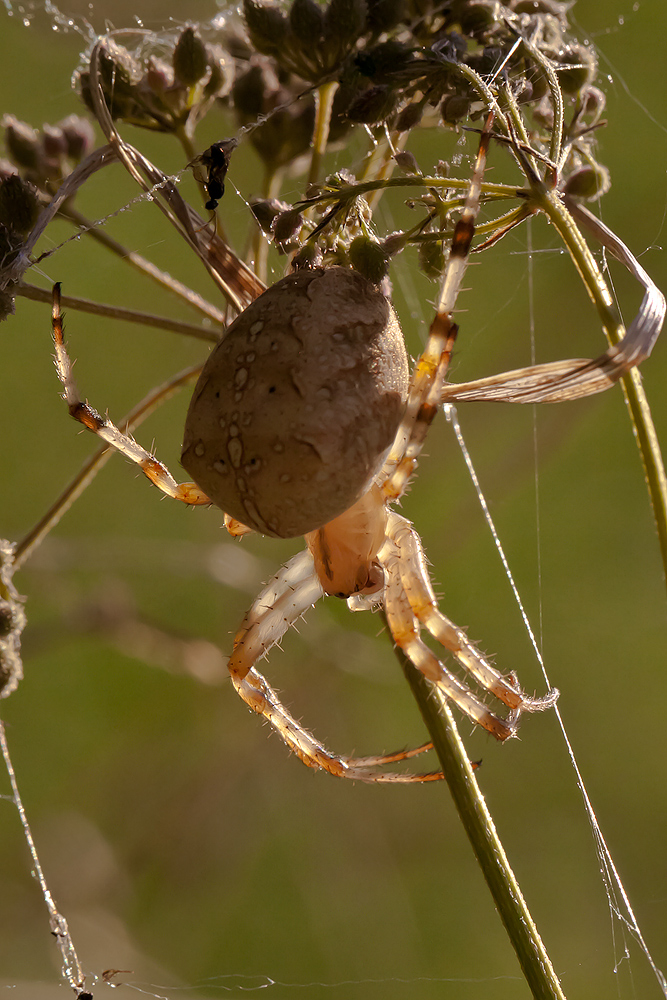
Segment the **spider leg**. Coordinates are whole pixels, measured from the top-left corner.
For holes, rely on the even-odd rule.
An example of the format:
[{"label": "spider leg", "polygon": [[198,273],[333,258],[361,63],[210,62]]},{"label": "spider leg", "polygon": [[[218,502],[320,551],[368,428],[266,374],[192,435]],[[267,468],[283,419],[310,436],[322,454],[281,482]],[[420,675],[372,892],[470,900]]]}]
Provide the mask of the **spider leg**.
[{"label": "spider leg", "polygon": [[385,772],[374,770],[379,766],[408,758],[423,750],[430,749],[430,745],[425,745],[416,751],[402,751],[384,756],[353,758],[338,756],[330,752],[288,712],[266,680],[254,667],[241,679],[232,675],[232,681],[237,692],[250,708],[267,719],[280,736],[288,748],[308,767],[324,770],[334,776],[371,783],[419,783],[429,781],[442,780],[442,772],[420,774]]},{"label": "spider leg", "polygon": [[386,782],[405,783],[438,780],[443,776],[438,772],[431,774],[401,774],[376,771],[379,766],[410,758],[431,747],[429,743],[414,750],[405,750],[386,755],[363,758],[348,758],[331,753],[289,713],[265,678],[255,668],[256,660],[266,654],[282,637],[290,626],[324,593],[314,570],[313,559],[306,549],[291,559],[268,584],[252,604],[237,634],[228,666],[234,687],[246,704],[269,721],[285,743],[307,766],[322,769],[333,775],[368,782]]},{"label": "spider leg", "polygon": [[232,677],[243,679],[257,661],[279,642],[290,626],[316,602],[324,593],[314,569],[313,560],[307,549],[300,552],[285,564],[259,594],[246,614],[235,637],[231,656],[228,665]]},{"label": "spider leg", "polygon": [[499,718],[457,678],[451,674],[420,637],[421,625],[411,606],[403,585],[399,565],[399,555],[393,542],[389,541],[385,546],[381,559],[387,574],[385,594],[385,612],[392,637],[413,665],[430,680],[437,684],[444,694],[467,716],[502,741],[514,735],[516,730],[516,719],[512,713],[507,720]]},{"label": "spider leg", "polygon": [[442,403],[460,400],[480,400],[519,403],[558,402],[582,397],[606,390],[649,356],[661,331],[667,309],[665,297],[625,244],[610,230],[584,207],[566,199],[565,204],[575,219],[585,225],[593,234],[630,272],[645,290],[640,309],[620,340],[595,359],[571,359],[531,366],[464,383],[443,385]]},{"label": "spider leg", "polygon": [[480,685],[513,710],[513,722],[518,721],[519,714],[525,711],[541,711],[553,706],[559,693],[555,689],[542,698],[532,698],[524,694],[513,676],[503,676],[487,661],[468,639],[464,632],[453,623],[439,610],[431,584],[425,556],[418,534],[405,518],[391,512],[388,519],[388,533],[396,547],[398,558],[398,567],[404,592],[417,621],[424,625],[433,637],[452,653],[458,662],[477,680]]},{"label": "spider leg", "polygon": [[94,433],[109,445],[138,465],[146,476],[166,495],[191,505],[211,504],[210,499],[193,483],[177,484],[166,467],[128,435],[123,433],[107,418],[102,416],[92,407],[80,398],[73,376],[72,364],[65,347],[60,299],[60,284],[55,284],[53,293],[52,326],[55,349],[55,360],[57,372],[63,386],[63,397],[67,403],[70,414],[85,427]]},{"label": "spider leg", "polygon": [[388,474],[381,488],[387,502],[398,499],[403,493],[410,477],[414,471],[429,428],[441,404],[446,376],[458,328],[452,321],[452,315],[468,261],[474,230],[474,225],[479,209],[482,183],[494,114],[490,114],[482,133],[470,186],[462,214],[456,225],[435,313],[424,350],[416,364],[411,383],[406,412],[385,465]]}]

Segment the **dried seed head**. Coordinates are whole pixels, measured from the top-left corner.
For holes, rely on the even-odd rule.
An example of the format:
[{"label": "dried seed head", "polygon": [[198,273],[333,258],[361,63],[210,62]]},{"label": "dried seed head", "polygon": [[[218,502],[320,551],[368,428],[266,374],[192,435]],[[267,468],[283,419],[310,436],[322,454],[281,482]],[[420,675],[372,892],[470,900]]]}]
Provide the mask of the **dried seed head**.
[{"label": "dried seed head", "polygon": [[289,21],[292,34],[301,45],[313,48],[318,45],[322,37],[324,29],[324,10],[315,0],[293,0],[289,13]]},{"label": "dried seed head", "polygon": [[41,146],[39,135],[37,131],[26,123],[18,120],[14,115],[5,115],[2,122],[5,146],[10,159],[19,167],[30,169],[36,168],[39,161]]},{"label": "dried seed head", "polygon": [[564,193],[569,196],[578,200],[592,200],[607,193],[611,185],[610,175],[607,168],[598,164],[594,166],[587,164],[574,171],[567,179],[564,186]]},{"label": "dried seed head", "polygon": [[275,217],[272,227],[275,239],[277,243],[286,243],[299,232],[303,224],[303,216],[299,209],[292,208],[282,212]]},{"label": "dried seed head", "polygon": [[92,125],[88,120],[76,115],[72,114],[59,123],[66,142],[66,154],[74,163],[78,163],[92,150],[95,140],[95,133]]},{"label": "dried seed head", "polygon": [[184,467],[220,508],[257,531],[279,537],[293,537],[318,528],[350,508],[367,489],[381,468],[402,416],[409,378],[405,349],[399,324],[390,303],[374,285],[352,270],[336,267],[300,271],[283,279],[266,291],[234,322],[208,360],[192,398],[186,424],[182,457]]},{"label": "dried seed head", "polygon": [[41,207],[37,190],[34,186],[14,173],[0,180],[0,222],[9,232],[25,236],[32,229],[37,219]]},{"label": "dried seed head", "polygon": [[384,121],[393,111],[396,98],[391,89],[385,85],[376,85],[363,90],[350,104],[346,113],[349,120],[354,122],[366,124],[373,124]]},{"label": "dried seed head", "polygon": [[409,131],[420,123],[423,115],[423,106],[421,102],[413,102],[405,106],[398,115],[395,125],[396,130],[400,132]]},{"label": "dried seed head", "polygon": [[208,70],[208,59],[206,47],[200,36],[192,26],[188,26],[182,32],[173,51],[172,61],[175,75],[180,82],[188,86],[194,85],[205,76]]},{"label": "dried seed head", "polygon": [[443,99],[440,108],[441,115],[443,120],[446,124],[456,124],[468,116],[472,101],[468,98],[463,96],[453,95],[449,95]]},{"label": "dried seed head", "polygon": [[289,31],[289,24],[287,16],[278,4],[259,0],[243,0],[243,15],[252,46],[259,52],[268,55],[277,55],[287,39]]},{"label": "dried seed head", "polygon": [[411,151],[405,150],[399,152],[394,155],[394,160],[402,171],[411,175],[421,175],[421,170],[417,161],[414,155]]},{"label": "dried seed head", "polygon": [[577,93],[591,84],[595,78],[597,70],[597,64],[595,54],[591,48],[580,44],[571,44],[559,53],[557,67],[559,84],[564,92],[570,94]]}]

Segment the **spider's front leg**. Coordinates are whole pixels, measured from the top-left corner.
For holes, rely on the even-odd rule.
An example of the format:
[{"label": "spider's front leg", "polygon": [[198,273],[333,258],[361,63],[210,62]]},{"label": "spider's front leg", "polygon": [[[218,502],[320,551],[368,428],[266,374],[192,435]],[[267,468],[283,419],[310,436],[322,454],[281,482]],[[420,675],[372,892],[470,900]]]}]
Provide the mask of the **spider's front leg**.
[{"label": "spider's front leg", "polygon": [[53,291],[52,326],[55,349],[56,370],[63,386],[63,395],[71,416],[113,448],[137,464],[150,481],[168,496],[190,505],[206,505],[211,503],[209,497],[194,483],[177,484],[164,465],[129,436],[125,434],[109,419],[100,415],[89,403],[81,399],[73,377],[72,363],[65,347],[61,306],[60,284],[56,284]]},{"label": "spider's front leg", "polygon": [[[445,694],[471,719],[503,741],[514,734],[521,712],[542,710],[554,704],[558,692],[552,692],[542,699],[531,699],[523,693],[512,675],[505,677],[495,670],[473,646],[462,631],[441,614],[436,603],[419,537],[407,520],[390,511],[387,516],[387,541],[378,555],[387,575],[384,602],[388,623],[394,639],[411,662],[427,677],[439,685]],[[469,256],[481,194],[481,188],[493,118],[490,114],[482,134],[469,191],[461,217],[456,225],[435,314],[424,351],[417,363],[411,380],[406,412],[384,471],[381,488],[385,503],[389,504],[401,497],[415,468],[430,426],[440,406],[444,384],[457,332],[452,316]],[[479,684],[511,709],[509,717],[505,720],[493,714],[481,700],[450,672],[419,636],[423,625],[456,658],[459,663]]]}]

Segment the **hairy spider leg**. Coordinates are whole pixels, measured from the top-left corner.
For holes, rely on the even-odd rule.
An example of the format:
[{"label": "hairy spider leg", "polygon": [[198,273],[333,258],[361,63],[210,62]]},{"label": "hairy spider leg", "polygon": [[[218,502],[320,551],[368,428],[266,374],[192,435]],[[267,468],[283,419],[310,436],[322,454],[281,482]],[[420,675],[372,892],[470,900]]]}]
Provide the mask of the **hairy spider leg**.
[{"label": "hairy spider leg", "polygon": [[190,505],[202,505],[211,504],[210,498],[194,483],[177,484],[165,466],[128,435],[123,433],[106,417],[101,416],[90,404],[81,399],[73,377],[72,364],[65,347],[59,282],[53,289],[52,326],[55,349],[55,363],[57,372],[63,386],[62,398],[66,401],[71,416],[116,450],[138,465],[147,478],[166,495]]},{"label": "hairy spider leg", "polygon": [[[403,590],[415,619],[415,632],[418,637],[418,625],[423,625],[483,687],[513,711],[506,722],[489,713],[493,725],[481,724],[501,740],[513,734],[521,712],[543,711],[553,706],[558,698],[558,691],[554,689],[541,699],[528,696],[521,690],[514,675],[503,676],[487,661],[468,639],[464,632],[439,611],[432,587],[421,541],[413,526],[403,517],[391,511],[388,520],[388,536],[395,549],[395,568],[399,573]],[[408,657],[415,662],[398,635],[393,635]],[[444,665],[435,657],[443,673],[448,673]],[[435,665],[429,660],[431,670]]]},{"label": "hairy spider leg", "polygon": [[425,348],[417,362],[412,376],[405,415],[386,463],[387,477],[381,485],[387,503],[399,499],[403,494],[416,465],[430,426],[441,404],[445,381],[458,328],[452,321],[452,315],[468,261],[474,232],[474,227],[480,204],[481,190],[493,119],[492,112],[488,117],[481,136],[472,177],[462,214],[456,224],[434,318],[431,324]]},{"label": "hairy spider leg", "polygon": [[[425,558],[419,537],[407,520],[388,510],[387,519],[387,541],[379,555],[387,576],[384,597],[385,612],[393,638],[411,662],[430,679],[437,683],[448,697],[467,715],[502,741],[513,735],[521,712],[543,710],[554,704],[558,694],[552,691],[543,699],[532,699],[524,694],[513,677],[504,677],[485,660],[461,631],[439,611],[431,585]],[[406,413],[386,465],[387,477],[380,488],[388,505],[401,497],[415,468],[430,426],[438,410],[457,332],[451,318],[468,261],[480,202],[481,190],[493,119],[490,113],[481,137],[468,195],[460,218],[456,225],[436,311],[423,355],[419,358],[412,377]],[[505,721],[492,713],[487,706],[451,674],[420,637],[422,624],[482,686],[512,710]]]},{"label": "hairy spider leg", "polygon": [[335,755],[329,751],[286,710],[276,693],[255,667],[255,662],[277,644],[291,625],[323,595],[310,552],[306,548],[283,566],[257,597],[246,615],[235,638],[233,650],[228,665],[233,685],[240,696],[253,711],[267,719],[288,747],[309,767],[322,769],[335,776],[368,782],[407,783],[441,780],[441,772],[425,774],[405,774],[376,771],[379,767],[409,759],[431,748],[430,742],[412,750],[403,750],[384,755],[357,758]]},{"label": "hairy spider leg", "polygon": [[413,611],[403,585],[399,565],[399,555],[397,549],[390,540],[385,547],[383,562],[386,572],[386,581],[384,605],[388,624],[393,638],[411,663],[426,677],[437,685],[441,690],[466,716],[502,741],[513,735],[515,728],[512,720],[506,721],[495,716],[482,701],[475,696],[464,684],[446,670],[440,660],[433,654],[420,637],[421,625]]}]

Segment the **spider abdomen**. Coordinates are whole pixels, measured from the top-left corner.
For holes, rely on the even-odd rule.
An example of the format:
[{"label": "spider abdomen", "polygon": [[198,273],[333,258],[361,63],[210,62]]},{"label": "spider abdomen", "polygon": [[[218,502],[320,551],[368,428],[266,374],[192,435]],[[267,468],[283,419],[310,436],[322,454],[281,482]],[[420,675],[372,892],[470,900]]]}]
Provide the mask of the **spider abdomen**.
[{"label": "spider abdomen", "polygon": [[407,360],[401,329],[390,302],[375,286],[353,270],[334,268],[296,272],[273,285],[239,316],[208,359],[192,397],[186,423],[182,456],[183,465],[214,503],[230,515],[259,532],[286,538],[304,534],[339,516],[360,498],[379,471],[402,418],[409,380]]}]

